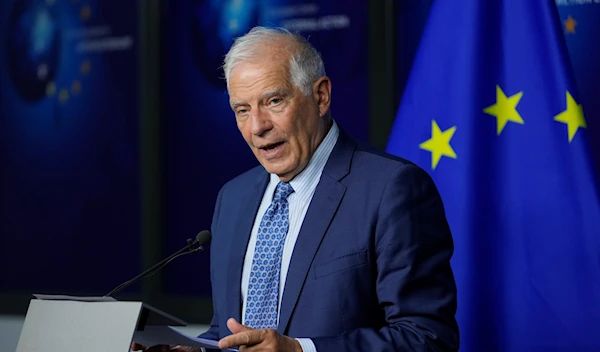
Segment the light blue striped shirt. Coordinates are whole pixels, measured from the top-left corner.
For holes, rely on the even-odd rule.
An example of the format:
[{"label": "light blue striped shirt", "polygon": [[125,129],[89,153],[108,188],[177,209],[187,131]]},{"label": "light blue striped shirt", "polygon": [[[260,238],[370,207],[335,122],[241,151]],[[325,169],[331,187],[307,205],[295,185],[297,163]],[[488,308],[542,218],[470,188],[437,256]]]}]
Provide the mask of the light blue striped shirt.
[{"label": "light blue striped shirt", "polygon": [[[290,183],[295,191],[288,197],[289,209],[289,229],[284,244],[280,276],[279,303],[280,307],[285,285],[286,278],[292,254],[300,229],[325,165],[338,139],[339,129],[334,120],[332,127],[317,149],[304,170],[293,178]],[[265,191],[255,219],[246,253],[242,275],[241,292],[243,302],[242,311],[242,321],[245,321],[246,299],[251,267],[256,244],[258,230],[261,218],[271,203],[275,189],[280,180],[276,174],[271,174],[269,183]],[[314,344],[308,339],[298,339],[305,352],[316,351]]]}]

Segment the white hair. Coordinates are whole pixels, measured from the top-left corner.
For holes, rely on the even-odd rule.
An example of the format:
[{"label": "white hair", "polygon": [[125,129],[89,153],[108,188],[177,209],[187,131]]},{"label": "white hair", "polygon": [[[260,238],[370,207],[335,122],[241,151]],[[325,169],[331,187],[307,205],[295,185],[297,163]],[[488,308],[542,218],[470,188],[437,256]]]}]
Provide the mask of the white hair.
[{"label": "white hair", "polygon": [[258,61],[261,57],[261,48],[258,44],[279,41],[289,39],[293,45],[289,53],[289,71],[291,83],[296,86],[307,96],[312,93],[312,84],[321,77],[326,75],[323,60],[318,52],[306,39],[299,35],[292,33],[284,28],[274,28],[257,26],[253,28],[245,35],[237,38],[228,52],[225,57],[223,67],[228,91],[229,89],[229,79],[237,64],[244,62]]}]

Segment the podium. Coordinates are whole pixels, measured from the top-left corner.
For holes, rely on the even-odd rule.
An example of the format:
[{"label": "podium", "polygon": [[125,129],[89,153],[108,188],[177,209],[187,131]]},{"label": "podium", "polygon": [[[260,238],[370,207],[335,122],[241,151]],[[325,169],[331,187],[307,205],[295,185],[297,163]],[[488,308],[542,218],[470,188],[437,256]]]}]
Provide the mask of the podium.
[{"label": "podium", "polygon": [[211,233],[205,230],[198,233],[194,241],[188,238],[186,246],[133,278],[119,285],[104,297],[81,297],[35,294],[30,303],[18,343],[16,352],[83,352],[130,351],[132,341],[145,346],[164,345],[177,345],[199,347],[211,350],[219,350],[217,341],[187,336],[171,326],[185,326],[186,322],[142,302],[131,302],[117,301],[113,296],[136,281],[152,274],[179,256],[204,250],[202,245],[211,240]]},{"label": "podium", "polygon": [[185,326],[186,322],[145,303],[118,301],[111,297],[83,297],[35,295],[30,303],[18,343],[16,352],[83,352],[130,351],[132,341],[143,344],[188,345],[213,349],[218,349],[215,341],[188,337],[170,326]]}]

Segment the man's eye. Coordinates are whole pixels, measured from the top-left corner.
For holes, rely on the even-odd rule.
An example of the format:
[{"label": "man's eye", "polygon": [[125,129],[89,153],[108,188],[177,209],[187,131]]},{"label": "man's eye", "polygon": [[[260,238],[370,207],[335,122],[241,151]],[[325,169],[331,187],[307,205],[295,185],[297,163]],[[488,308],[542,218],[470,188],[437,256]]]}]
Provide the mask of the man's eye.
[{"label": "man's eye", "polygon": [[237,109],[237,114],[244,114],[249,110],[245,109],[239,109],[238,111]]},{"label": "man's eye", "polygon": [[274,98],[270,100],[270,105],[276,105],[280,103],[283,99],[281,98]]}]

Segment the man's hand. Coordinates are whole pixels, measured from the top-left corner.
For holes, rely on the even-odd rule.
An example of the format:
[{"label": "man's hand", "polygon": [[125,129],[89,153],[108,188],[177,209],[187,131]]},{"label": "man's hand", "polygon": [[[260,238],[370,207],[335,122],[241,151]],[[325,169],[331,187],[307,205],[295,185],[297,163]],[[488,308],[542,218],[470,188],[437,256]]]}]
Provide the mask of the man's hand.
[{"label": "man's hand", "polygon": [[132,343],[131,350],[133,351],[156,352],[200,352],[202,351],[201,348],[197,348],[186,346],[176,346],[160,345],[149,347],[144,346],[136,343]]},{"label": "man's hand", "polygon": [[235,319],[231,318],[227,322],[227,326],[233,334],[220,340],[218,344],[219,348],[225,349],[239,346],[239,351],[269,351],[273,352],[286,351],[291,351],[302,352],[301,345],[297,340],[280,334],[276,331],[272,329],[267,329],[255,330],[240,324]]}]

